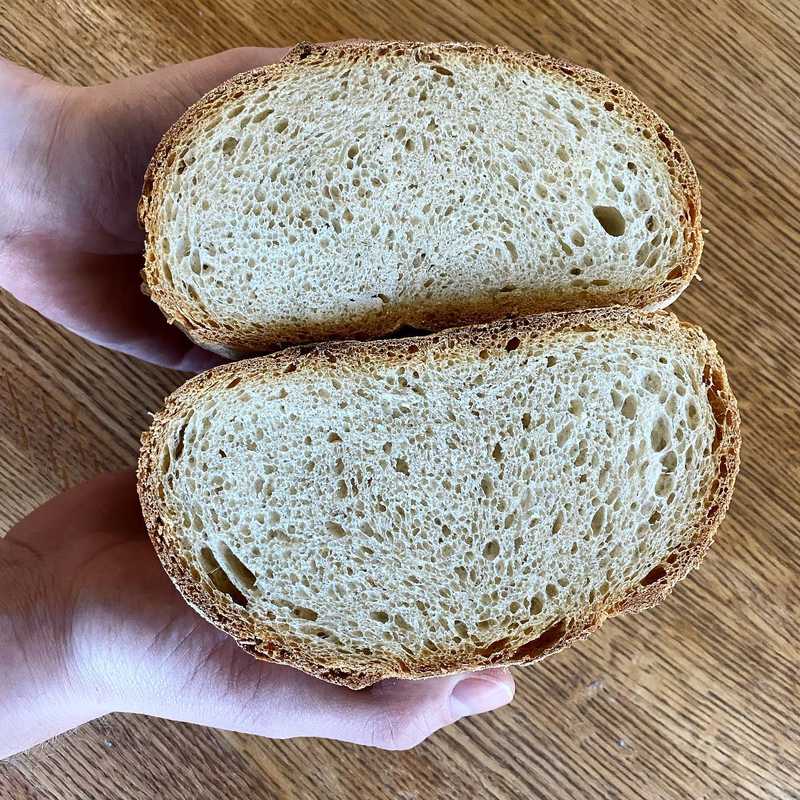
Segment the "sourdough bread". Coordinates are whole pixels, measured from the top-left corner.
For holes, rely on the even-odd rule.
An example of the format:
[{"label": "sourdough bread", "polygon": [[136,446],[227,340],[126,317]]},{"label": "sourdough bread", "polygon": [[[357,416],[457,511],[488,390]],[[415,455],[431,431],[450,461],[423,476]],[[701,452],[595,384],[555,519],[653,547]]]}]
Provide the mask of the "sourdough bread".
[{"label": "sourdough bread", "polygon": [[404,325],[429,330],[546,310],[608,306],[663,307],[682,291],[696,271],[702,248],[699,185],[687,154],[667,125],[629,92],[595,72],[541,55],[470,44],[369,43],[332,46],[299,45],[280,63],[237,76],[193,105],[165,136],[148,168],[139,216],[146,230],[145,288],[167,317],[202,345],[228,356],[275,350],[286,344],[385,335]]},{"label": "sourdough bread", "polygon": [[521,318],[400,341],[348,342],[299,349],[219,367],[192,379],[170,396],[143,438],[139,470],[140,496],[148,529],[166,570],[191,605],[255,656],[292,665],[330,681],[360,688],[388,676],[412,678],[537,660],[587,635],[612,614],[643,609],[665,598],[673,585],[701,561],[728,506],[738,463],[738,413],[720,358],[700,328],[681,324],[672,314],[609,309]]}]

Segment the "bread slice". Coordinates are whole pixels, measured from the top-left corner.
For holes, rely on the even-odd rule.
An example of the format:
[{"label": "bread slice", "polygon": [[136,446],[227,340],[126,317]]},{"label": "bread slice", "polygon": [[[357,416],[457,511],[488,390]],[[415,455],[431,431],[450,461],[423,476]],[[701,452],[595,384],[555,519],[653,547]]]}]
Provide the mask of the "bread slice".
[{"label": "bread slice", "polygon": [[428,330],[547,310],[608,306],[663,307],[678,295],[696,271],[702,247],[699,186],[687,154],[665,123],[629,92],[595,72],[538,54],[460,44],[372,43],[329,47],[300,45],[283,62],[237,76],[192,106],[166,135],[148,168],[139,215],[146,230],[145,289],[168,317],[202,345],[228,356],[273,350],[287,344],[346,338],[374,338],[407,326]]},{"label": "bread slice", "polygon": [[189,381],[169,397],[142,441],[138,486],[147,527],[168,573],[191,606],[254,654],[357,689],[389,676],[412,678],[536,660],[590,634],[607,616],[656,604],[702,559],[727,508],[738,466],[739,422],[736,404],[715,347],[697,327],[680,324],[672,314],[611,310],[547,314],[399,341],[319,345],[218,367]]}]

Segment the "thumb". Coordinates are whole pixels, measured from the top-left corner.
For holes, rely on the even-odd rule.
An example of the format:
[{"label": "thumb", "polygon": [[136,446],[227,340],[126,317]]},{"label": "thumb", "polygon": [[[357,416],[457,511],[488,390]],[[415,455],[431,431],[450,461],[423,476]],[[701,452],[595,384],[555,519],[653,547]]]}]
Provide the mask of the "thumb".
[{"label": "thumb", "polygon": [[124,209],[124,215],[116,214],[108,223],[125,241],[139,243],[142,237],[135,212],[143,182],[145,171],[162,136],[187,108],[210,90],[238,73],[260,66],[277,62],[288,52],[288,48],[263,48],[249,47],[230,50],[209,57],[165,67],[150,73],[79,90],[87,119],[91,119],[95,136],[105,150],[106,182],[114,191],[113,209]]},{"label": "thumb", "polygon": [[92,88],[100,92],[116,92],[140,97],[144,100],[151,99],[156,100],[163,115],[160,120],[161,133],[190,105],[195,102],[206,93],[234,75],[260,66],[277,63],[289,52],[290,48],[241,47],[225,51],[208,57],[166,66],[153,72],[120,80]]}]

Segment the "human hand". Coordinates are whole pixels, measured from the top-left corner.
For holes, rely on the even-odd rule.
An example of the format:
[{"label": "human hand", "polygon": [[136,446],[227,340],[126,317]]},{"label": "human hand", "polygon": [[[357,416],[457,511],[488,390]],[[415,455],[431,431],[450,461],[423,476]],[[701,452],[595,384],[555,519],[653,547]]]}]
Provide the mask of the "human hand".
[{"label": "human hand", "polygon": [[171,66],[149,74],[88,88],[61,86],[0,58],[0,285],[50,319],[96,343],[170,367],[196,372],[222,360],[194,345],[166,321],[153,303],[140,292],[143,238],[135,213],[145,170],[161,136],[192,102],[232,75],[268,63],[277,62],[287,49],[240,48],[199,60]]},{"label": "human hand", "polygon": [[15,588],[0,595],[0,717],[0,757],[25,749],[55,734],[111,711],[142,713],[278,738],[317,736],[393,749],[412,747],[438,729],[466,715],[492,710],[512,700],[514,681],[504,669],[415,681],[385,681],[361,692],[330,685],[292,669],[254,659],[188,607],[164,573],[144,530],[132,472],[105,475],[79,486],[45,504],[0,539],[0,585]]}]

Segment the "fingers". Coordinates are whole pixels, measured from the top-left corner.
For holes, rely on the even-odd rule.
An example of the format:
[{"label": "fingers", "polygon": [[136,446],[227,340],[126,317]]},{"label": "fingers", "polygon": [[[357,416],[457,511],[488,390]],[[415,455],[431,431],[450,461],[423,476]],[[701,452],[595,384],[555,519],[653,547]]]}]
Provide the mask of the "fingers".
[{"label": "fingers", "polygon": [[102,186],[111,188],[96,197],[97,217],[103,230],[113,232],[114,244],[136,257],[120,255],[115,264],[97,263],[91,290],[99,302],[84,305],[82,310],[64,309],[63,295],[52,308],[39,309],[47,316],[66,325],[72,330],[98,343],[164,366],[192,372],[200,371],[223,362],[221,358],[193,345],[178,329],[168,325],[153,303],[138,292],[143,233],[139,227],[135,211],[142,187],[144,173],[158,143],[166,131],[190,105],[211,89],[238,73],[281,60],[290,49],[247,47],[227,51],[205,58],[165,67],[152,73],[85,90],[81,93],[87,112],[82,114],[97,141],[82,149],[92,153],[96,163],[103,165]]},{"label": "fingers", "polygon": [[[169,324],[158,308],[141,290],[140,270],[142,261],[139,254],[110,256],[76,253],[56,242],[48,243],[36,241],[34,251],[29,252],[25,244],[16,245],[15,272],[5,282],[5,287],[19,300],[75,333],[100,345],[170,368],[193,372],[198,372],[224,362],[223,358],[194,345],[178,328]],[[44,259],[50,267],[46,281],[42,279],[37,264]]]},{"label": "fingers", "polygon": [[314,736],[339,740],[393,750],[407,749],[418,744],[436,731],[465,717],[493,710],[510,702],[514,693],[514,682],[507,670],[494,669],[472,674],[461,674],[417,681],[387,680],[365,690],[355,691],[323,682],[289,668],[258,665],[270,674],[268,682],[262,685],[273,695],[251,705],[239,721],[247,732],[279,738]]},{"label": "fingers", "polygon": [[95,157],[105,172],[104,179],[105,185],[113,188],[113,195],[104,199],[98,211],[98,217],[120,240],[137,248],[141,246],[142,236],[136,217],[136,207],[141,191],[145,171],[162,136],[187,108],[210,90],[238,73],[280,60],[289,48],[238,48],[193,61],[168,66],[151,73],[81,90],[79,96],[83,108],[82,117],[90,123]]},{"label": "fingers", "polygon": [[[93,273],[92,289],[97,299],[92,312],[72,315],[72,320],[80,319],[82,324],[70,326],[75,332],[99,344],[161,366],[188,372],[200,372],[225,362],[225,359],[194,344],[180,329],[169,323],[153,301],[141,291],[141,280],[139,272],[141,256],[120,256],[112,264],[105,258]],[[47,315],[58,322],[61,309],[55,308]],[[84,257],[86,267],[93,259]]]},{"label": "fingers", "polygon": [[[97,343],[163,366],[194,372],[219,364],[224,360],[197,347],[178,330],[167,323],[154,304],[139,293],[143,233],[135,216],[145,171],[162,136],[181,114],[204,94],[237,73],[281,60],[290,49],[247,47],[160,69],[153,73],[85,89],[66,90],[53,83],[47,92],[27,92],[38,81],[31,71],[0,61],[0,95],[11,95],[12,84],[47,108],[48,125],[41,124],[41,142],[19,123],[19,103],[13,104],[20,142],[3,128],[2,107],[0,111],[0,132],[6,132],[0,152],[0,167],[7,149],[9,163],[23,162],[20,184],[33,190],[11,192],[12,202],[34,204],[35,214],[28,207],[8,217],[18,217],[29,227],[33,217],[46,235],[15,236],[14,269],[4,271],[4,285],[19,299],[74,332]],[[5,236],[10,241],[19,223]],[[59,103],[54,103],[54,90],[59,91]]]},{"label": "fingers", "polygon": [[391,750],[406,749],[417,745],[436,731],[453,723],[464,717],[477,715],[497,709],[509,703],[514,696],[514,682],[509,672],[503,669],[493,669],[480,672],[416,681],[387,681],[366,692],[360,714],[353,720],[354,726],[352,741]]},{"label": "fingers", "polygon": [[[472,675],[459,675],[415,681],[387,681],[365,690],[355,691],[325,683],[285,667],[271,667],[272,678],[262,686],[271,694],[256,700],[239,719],[232,719],[230,728],[273,738],[313,737],[329,738],[391,750],[402,750],[416,746],[438,730],[464,717],[491,711],[511,702],[514,692],[514,681],[506,670],[492,670]],[[208,724],[219,725],[213,718]]]},{"label": "fingers", "polygon": [[[157,696],[129,698],[124,709],[273,738],[321,737],[392,750],[408,749],[420,743],[436,731],[465,717],[497,709],[511,701],[514,693],[514,681],[506,669],[496,669],[416,681],[388,680],[364,690],[356,691],[323,682],[291,668],[257,661],[238,650],[231,652],[229,640],[211,648],[209,658],[191,672],[191,681],[180,680],[183,691],[177,692],[172,684],[176,676],[163,664],[158,670],[159,677],[166,680],[158,687]],[[192,650],[210,631],[196,630]],[[179,671],[188,667],[184,660]]]},{"label": "fingers", "polygon": [[227,362],[229,360],[221,356],[196,345],[192,345],[185,351],[180,359],[174,362],[172,368],[182,371],[193,373],[198,373]]},{"label": "fingers", "polygon": [[[125,84],[131,87],[152,91],[154,84],[160,84],[168,88],[169,94],[185,108],[206,93],[234,75],[259,67],[279,62],[290,51],[290,47],[271,48],[255,47],[241,47],[222,52],[211,56],[187,62],[167,66],[149,74],[117,82],[113,85],[121,86]],[[325,46],[361,43],[367,41],[363,39],[348,39],[340,41],[319,43]]]},{"label": "fingers", "polygon": [[54,565],[51,571],[70,577],[74,576],[80,564],[95,547],[108,545],[113,542],[131,539],[147,541],[136,491],[136,474],[132,469],[102,474],[91,480],[73,487],[47,501],[14,526],[0,542],[14,542],[23,546],[29,552],[37,555],[41,563]]}]

